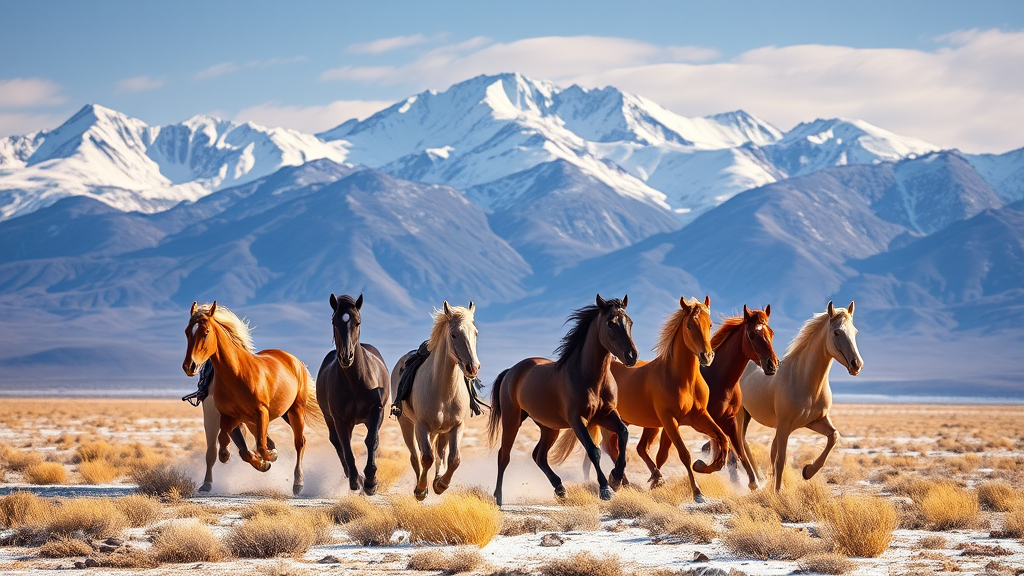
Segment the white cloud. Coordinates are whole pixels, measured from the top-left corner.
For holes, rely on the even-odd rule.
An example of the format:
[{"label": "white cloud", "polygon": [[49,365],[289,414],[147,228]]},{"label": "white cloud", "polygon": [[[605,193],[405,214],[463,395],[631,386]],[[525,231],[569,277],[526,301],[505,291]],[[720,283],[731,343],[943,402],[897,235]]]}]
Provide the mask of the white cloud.
[{"label": "white cloud", "polygon": [[57,84],[48,80],[37,78],[13,78],[9,79],[0,79],[0,108],[10,109],[15,108],[26,108],[58,105],[63,103],[65,99],[60,93],[62,88]]},{"label": "white cloud", "polygon": [[164,86],[166,80],[163,76],[156,78],[145,76],[138,76],[121,80],[117,82],[117,92],[140,92],[158,89]]},{"label": "white cloud", "polygon": [[826,45],[770,46],[751,50],[723,62],[713,50],[696,47],[662,47],[635,40],[603,37],[543,37],[498,44],[484,38],[428,50],[408,63],[392,66],[349,66],[325,71],[319,78],[385,85],[406,85],[415,91],[426,88],[443,89],[451,84],[481,74],[518,71],[530,77],[590,87],[615,86],[647,97],[678,113],[693,116],[743,109],[785,128],[821,117],[859,118],[900,134],[918,137],[944,147],[957,147],[967,152],[1000,152],[1024,146],[1024,73],[1024,31],[968,30],[937,37],[935,49],[865,49]]},{"label": "white cloud", "polygon": [[371,54],[379,54],[399,49],[422,44],[437,40],[444,36],[429,37],[422,34],[416,34],[408,36],[401,36],[379,39],[371,42],[354,44],[349,46],[346,51],[350,53]]},{"label": "white cloud", "polygon": [[241,122],[250,121],[264,126],[289,128],[308,133],[315,133],[325,131],[353,118],[363,119],[394,103],[389,101],[349,100],[345,101],[336,101],[323,106],[287,106],[274,101],[243,109],[235,115],[234,120]]},{"label": "white cloud", "polygon": [[243,69],[260,68],[266,68],[274,66],[291,64],[306,60],[305,55],[292,58],[274,58],[266,60],[254,60],[241,64],[231,61],[219,63],[197,72],[192,78],[196,80],[206,80],[222,76],[236,72]]}]

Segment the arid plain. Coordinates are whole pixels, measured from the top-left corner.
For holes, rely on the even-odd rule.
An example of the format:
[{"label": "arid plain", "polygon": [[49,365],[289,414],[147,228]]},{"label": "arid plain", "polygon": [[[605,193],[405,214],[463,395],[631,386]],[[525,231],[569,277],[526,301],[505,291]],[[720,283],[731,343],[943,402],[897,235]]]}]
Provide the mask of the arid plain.
[{"label": "arid plain", "polygon": [[[627,473],[634,487],[620,490],[609,503],[596,499],[596,484],[583,482],[580,452],[556,469],[570,486],[568,499],[556,503],[550,486],[530,458],[538,429],[526,422],[505,480],[507,506],[499,510],[489,499],[495,477],[495,453],[487,446],[484,417],[471,418],[464,442],[463,459],[450,492],[417,504],[412,498],[412,473],[396,422],[388,419],[381,432],[380,494],[369,498],[350,493],[325,429],[311,429],[305,462],[306,486],[301,497],[291,498],[291,431],[279,421],[270,430],[281,447],[281,459],[264,475],[234,458],[214,468],[214,490],[209,496],[191,492],[202,479],[205,446],[201,410],[173,400],[6,398],[0,408],[0,573],[35,573],[79,567],[106,572],[159,574],[185,572],[272,574],[444,573],[618,576],[622,574],[773,575],[797,572],[832,574],[1024,574],[1024,406],[836,404],[831,414],[843,437],[824,468],[811,482],[800,479],[799,468],[825,445],[821,436],[805,431],[794,434],[783,493],[749,492],[743,482],[731,482],[728,470],[696,477],[709,502],[693,504],[682,467],[673,453],[666,470],[667,485],[651,490],[646,487],[647,471],[631,447]],[[752,424],[749,439],[764,477],[772,430]],[[705,438],[684,428],[690,452],[698,452]]]}]

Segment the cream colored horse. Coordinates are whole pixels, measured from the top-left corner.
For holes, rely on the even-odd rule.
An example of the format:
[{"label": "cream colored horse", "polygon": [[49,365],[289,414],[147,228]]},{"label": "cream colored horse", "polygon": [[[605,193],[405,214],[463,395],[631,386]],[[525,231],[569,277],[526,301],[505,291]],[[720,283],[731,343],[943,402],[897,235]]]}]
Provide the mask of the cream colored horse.
[{"label": "cream colored horse", "polygon": [[864,364],[856,343],[857,330],[853,323],[854,301],[846,309],[835,308],[830,300],[825,314],[817,314],[806,322],[787,350],[774,376],[766,376],[755,364],[748,365],[740,379],[743,409],[740,415],[740,433],[747,454],[751,453],[745,437],[747,426],[751,418],[765,426],[777,429],[771,447],[771,464],[776,492],[781,489],[789,436],[795,430],[806,427],[825,436],[828,442],[819,457],[803,467],[802,476],[808,480],[821,469],[827,457],[841,437],[830,419],[829,413],[832,403],[832,393],[828,378],[833,358],[855,376],[860,372]]},{"label": "cream colored horse", "polygon": [[[403,403],[399,422],[417,480],[414,494],[419,501],[427,496],[427,479],[430,468],[436,463],[433,488],[439,495],[447,489],[460,462],[459,448],[464,431],[464,422],[470,410],[470,398],[465,377],[475,378],[481,366],[476,353],[477,329],[474,323],[475,306],[471,301],[468,308],[450,305],[445,300],[442,310],[433,313],[434,322],[428,345],[430,354],[417,371],[409,397]],[[398,360],[391,374],[391,397],[395,398],[406,360],[415,351],[411,351]],[[447,462],[442,476],[441,465],[447,451]]]}]

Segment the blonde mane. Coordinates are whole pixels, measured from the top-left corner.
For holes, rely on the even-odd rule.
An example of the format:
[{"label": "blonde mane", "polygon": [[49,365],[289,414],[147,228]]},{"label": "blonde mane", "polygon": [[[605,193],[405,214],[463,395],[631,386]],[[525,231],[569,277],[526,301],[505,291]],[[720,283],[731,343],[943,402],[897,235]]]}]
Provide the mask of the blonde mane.
[{"label": "blonde mane", "polygon": [[451,319],[443,310],[435,309],[432,315],[434,321],[428,343],[428,350],[433,351],[447,341],[449,334],[447,328],[450,321],[456,321],[459,325],[468,321],[472,323],[474,319],[474,315],[468,308],[460,306],[450,306],[452,312]]},{"label": "blonde mane", "polygon": [[[252,330],[247,320],[241,319],[226,307],[218,304],[213,319],[224,329],[235,344],[254,354],[255,348],[251,334]],[[208,315],[212,304],[207,303],[198,305],[195,313],[190,320],[194,322],[199,315]]]},{"label": "blonde mane", "polygon": [[[655,345],[654,350],[657,356],[667,355],[671,353],[672,347],[671,345],[679,328],[685,320],[690,315],[690,311],[679,308],[670,315],[662,327],[657,341]],[[703,303],[695,298],[691,298],[687,303],[689,306],[698,305],[710,316],[710,311]]]},{"label": "blonde mane", "polygon": [[[818,334],[825,331],[829,325],[831,320],[827,313],[817,313],[804,324],[797,335],[787,348],[783,360],[801,353],[810,348],[814,345]],[[843,317],[844,321],[851,317],[845,308],[834,308],[834,313],[836,317]]]},{"label": "blonde mane", "polygon": [[711,340],[711,345],[713,350],[717,350],[722,343],[738,328],[744,324],[744,319],[741,315],[737,317],[733,317],[721,318],[722,326],[716,331]]}]

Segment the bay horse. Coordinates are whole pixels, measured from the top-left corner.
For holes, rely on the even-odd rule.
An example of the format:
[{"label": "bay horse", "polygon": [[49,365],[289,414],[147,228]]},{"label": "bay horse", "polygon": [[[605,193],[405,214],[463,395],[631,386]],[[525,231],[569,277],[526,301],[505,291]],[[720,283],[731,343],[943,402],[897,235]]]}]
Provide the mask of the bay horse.
[{"label": "bay horse", "polygon": [[[333,310],[332,321],[335,349],[329,352],[322,362],[316,381],[316,394],[320,408],[327,422],[330,440],[340,459],[351,490],[362,489],[368,495],[373,495],[378,487],[375,462],[379,445],[379,430],[384,418],[384,409],[389,398],[388,371],[380,352],[373,346],[360,342],[361,309],[363,296],[354,299],[346,295],[338,297],[331,293],[329,301]],[[362,423],[366,428],[365,444],[367,452],[367,462],[364,470],[365,478],[360,477],[351,445],[353,427]]]},{"label": "bay horse", "polygon": [[304,433],[307,415],[313,423],[322,423],[323,418],[317,403],[311,375],[301,361],[284,351],[271,349],[255,353],[249,328],[233,312],[215,302],[210,305],[193,303],[186,331],[187,346],[182,368],[188,376],[193,377],[203,363],[210,359],[215,372],[213,394],[215,407],[220,413],[221,460],[226,461],[226,446],[230,434],[243,422],[253,432],[256,439],[256,454],[240,446],[240,457],[258,470],[265,473],[277,458],[277,452],[268,447],[267,430],[271,420],[282,416],[292,429],[297,456],[293,484],[293,494],[301,492],[303,481],[301,463],[306,441]]},{"label": "bay horse", "polygon": [[[492,448],[501,430],[501,444],[498,456],[498,472],[494,497],[501,506],[503,475],[510,461],[511,451],[521,424],[529,416],[541,429],[540,439],[533,452],[533,459],[550,481],[558,498],[565,497],[566,490],[548,462],[548,451],[566,427],[581,441],[596,469],[602,499],[609,500],[623,478],[628,430],[616,410],[617,390],[610,368],[612,355],[631,367],[637,362],[637,351],[631,336],[632,321],[625,311],[629,298],[604,300],[598,293],[595,304],[574,311],[566,320],[575,322],[557,348],[558,359],[554,361],[544,358],[527,358],[499,374],[492,387],[492,407],[488,423],[489,440]],[[620,455],[611,473],[612,486],[600,469],[600,451],[588,433],[588,426],[600,426],[618,435]]]},{"label": "bay horse", "polygon": [[[464,432],[464,424],[470,408],[470,396],[466,382],[467,378],[475,378],[480,368],[476,347],[478,332],[474,322],[475,306],[471,301],[468,307],[452,306],[445,300],[441,311],[434,311],[432,329],[427,345],[429,355],[416,372],[409,398],[403,400],[399,422],[405,442],[410,452],[410,461],[417,478],[414,496],[421,501],[427,496],[427,478],[431,465],[436,464],[433,488],[436,494],[441,494],[449,487],[454,473],[461,461],[460,446]],[[417,352],[413,350],[401,357],[391,372],[391,394],[395,397],[408,358]],[[441,464],[447,451],[448,455],[445,471],[441,475]]]},{"label": "bay horse", "polygon": [[[679,297],[679,307],[663,325],[655,348],[657,355],[654,360],[631,367],[615,363],[610,366],[619,390],[618,411],[624,422],[645,428],[637,446],[638,453],[651,472],[650,484],[654,487],[664,483],[659,468],[649,455],[649,448],[661,430],[670,439],[687,471],[694,500],[703,503],[704,497],[695,481],[693,470],[707,474],[721,469],[725,464],[727,452],[720,455],[709,465],[700,460],[693,462],[679,432],[680,425],[687,425],[727,447],[729,440],[707,411],[709,396],[708,386],[701,374],[700,367],[711,365],[715,357],[710,335],[710,297],[706,295],[705,302]],[[569,456],[575,444],[572,438],[562,438],[556,448],[556,462]],[[620,457],[615,435],[605,435],[601,444],[613,459]]]},{"label": "bay horse", "polygon": [[859,374],[864,364],[856,343],[857,330],[853,323],[854,301],[846,308],[836,308],[830,300],[825,313],[819,313],[807,321],[787,349],[775,375],[769,376],[748,365],[740,379],[742,394],[742,410],[739,421],[740,433],[746,454],[750,453],[745,437],[747,427],[751,418],[764,425],[776,429],[770,452],[775,491],[781,490],[789,436],[795,430],[806,427],[827,437],[826,445],[818,458],[802,468],[803,479],[810,479],[819,471],[840,437],[830,418],[832,394],[828,378],[833,358],[845,367],[852,376]]}]

